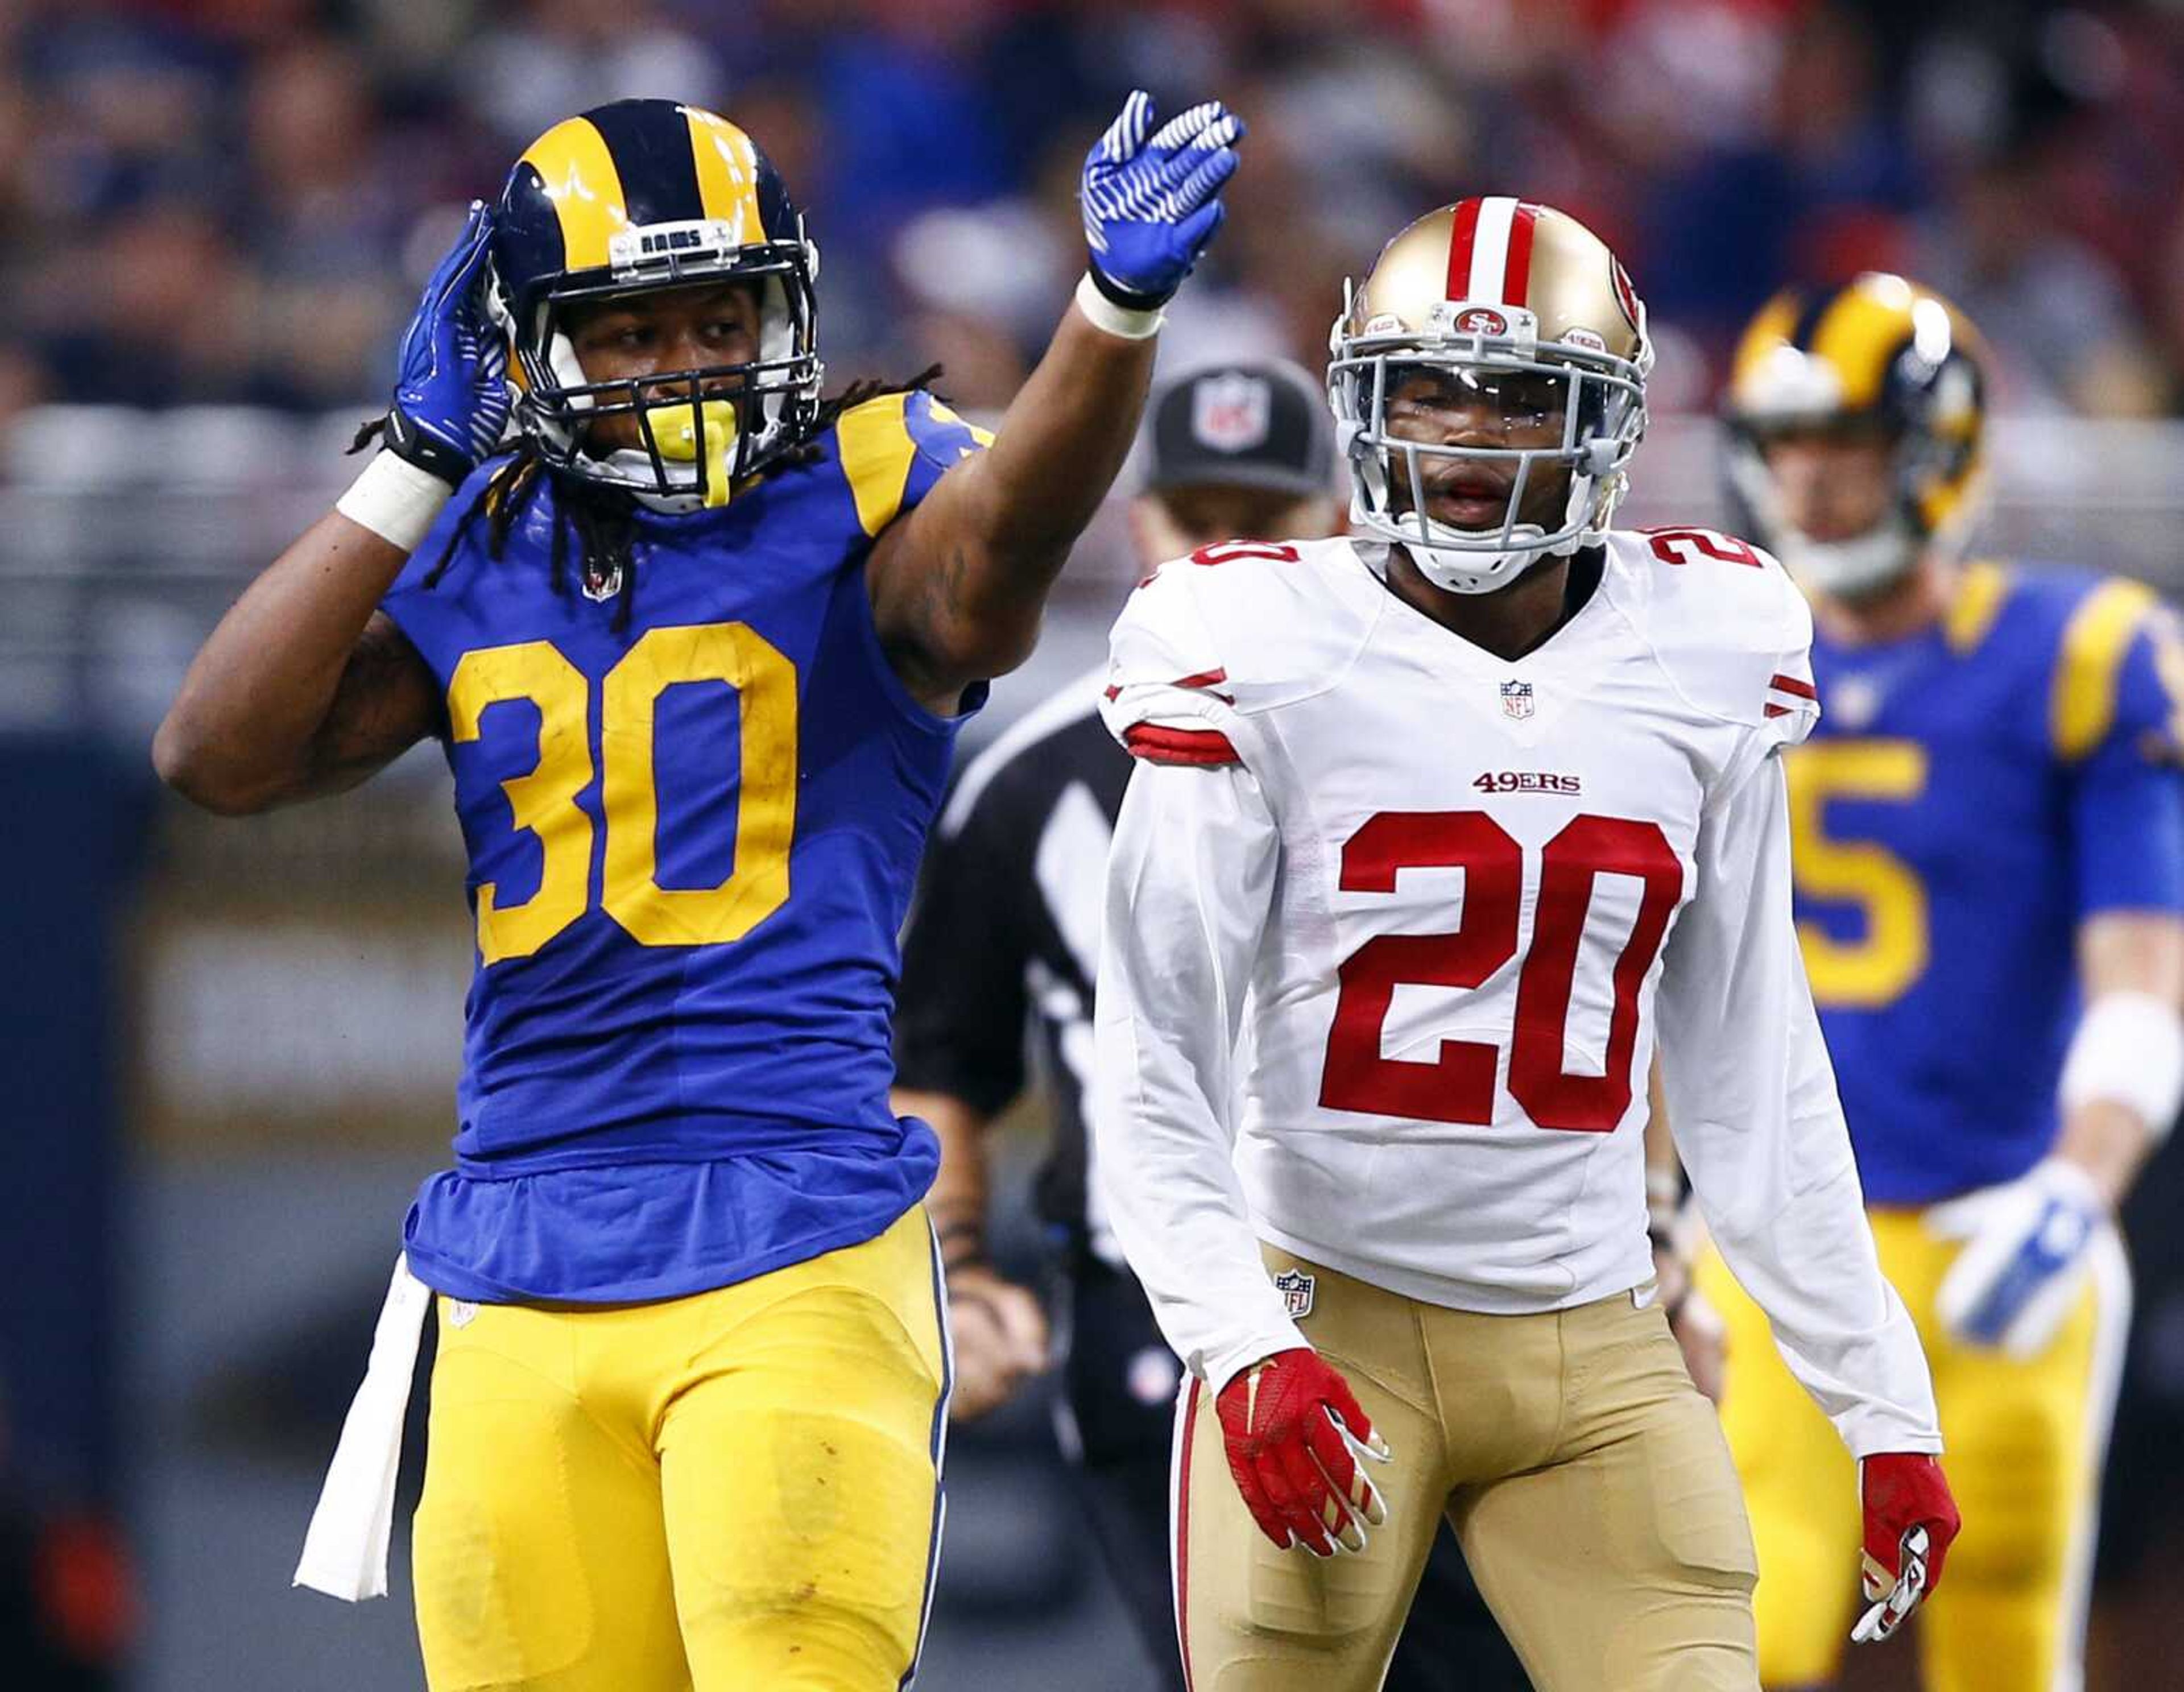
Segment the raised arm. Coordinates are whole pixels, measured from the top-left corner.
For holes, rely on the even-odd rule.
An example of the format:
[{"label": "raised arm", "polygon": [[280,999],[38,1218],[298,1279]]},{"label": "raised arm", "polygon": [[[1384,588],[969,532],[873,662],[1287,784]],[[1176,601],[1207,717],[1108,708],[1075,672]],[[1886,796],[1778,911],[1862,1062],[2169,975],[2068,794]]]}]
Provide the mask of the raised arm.
[{"label": "raised arm", "polygon": [[1137,92],[1088,159],[1080,192],[1092,264],[1042,359],[1005,415],[991,448],[953,467],[921,504],[881,534],[867,566],[876,624],[891,660],[916,695],[935,709],[952,711],[965,685],[1015,668],[1032,649],[1047,592],[1125,459],[1146,398],[1162,306],[1183,281],[1222,220],[1219,188],[1234,170],[1243,125],[1213,101],[1194,107],[1154,132],[1150,98]]},{"label": "raised arm", "polygon": [[194,802],[220,814],[243,814],[353,787],[440,725],[444,708],[431,671],[394,624],[376,609],[463,478],[498,439],[509,411],[499,337],[483,332],[477,291],[491,229],[487,212],[475,206],[462,237],[433,276],[402,344],[401,371],[387,423],[387,443],[345,495],[253,582],[206,640],[153,740],[153,760],[162,778]]}]

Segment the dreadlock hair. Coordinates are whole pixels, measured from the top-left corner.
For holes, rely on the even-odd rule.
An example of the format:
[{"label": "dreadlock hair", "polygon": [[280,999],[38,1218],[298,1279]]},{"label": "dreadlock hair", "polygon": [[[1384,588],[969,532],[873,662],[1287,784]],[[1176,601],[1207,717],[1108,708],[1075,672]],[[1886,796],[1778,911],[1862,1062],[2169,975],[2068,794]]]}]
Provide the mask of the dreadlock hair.
[{"label": "dreadlock hair", "polygon": [[[637,577],[639,502],[627,491],[602,487],[556,470],[544,460],[527,436],[472,498],[421,584],[427,592],[438,587],[481,519],[486,522],[486,556],[498,563],[504,555],[509,536],[542,487],[550,482],[554,493],[549,572],[550,588],[556,595],[566,591],[569,540],[573,532],[586,584],[599,591],[617,582],[613,627],[617,632],[627,628],[633,605]],[[904,382],[864,378],[820,404],[803,438],[772,460],[766,469],[809,465],[823,457],[819,438],[847,411],[875,398],[928,387],[943,376],[943,367],[936,363]],[[383,417],[360,426],[348,451],[359,452],[384,433]]]}]

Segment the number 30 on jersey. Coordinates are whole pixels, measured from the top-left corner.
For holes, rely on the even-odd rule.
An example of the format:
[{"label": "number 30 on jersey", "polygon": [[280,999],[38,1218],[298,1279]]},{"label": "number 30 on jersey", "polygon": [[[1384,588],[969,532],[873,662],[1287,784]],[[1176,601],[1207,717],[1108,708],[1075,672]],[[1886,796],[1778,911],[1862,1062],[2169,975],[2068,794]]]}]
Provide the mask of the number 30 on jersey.
[{"label": "number 30 on jersey", "polygon": [[[593,820],[578,800],[599,774],[605,839],[598,905],[639,943],[658,946],[699,945],[738,940],[787,901],[796,801],[798,699],[794,665],[745,623],[652,628],[607,673],[600,687],[600,765],[593,770],[588,680],[551,642],[538,641],[467,652],[457,665],[448,689],[451,736],[456,744],[476,741],[488,706],[526,700],[539,712],[538,762],[529,773],[504,781],[515,827],[538,839],[542,861],[538,888],[528,899],[504,905],[493,882],[477,888],[477,943],[484,964],[533,955],[591,906]],[[733,868],[716,887],[664,888],[658,882],[655,712],[667,688],[686,683],[725,684],[738,696],[740,758]]]}]

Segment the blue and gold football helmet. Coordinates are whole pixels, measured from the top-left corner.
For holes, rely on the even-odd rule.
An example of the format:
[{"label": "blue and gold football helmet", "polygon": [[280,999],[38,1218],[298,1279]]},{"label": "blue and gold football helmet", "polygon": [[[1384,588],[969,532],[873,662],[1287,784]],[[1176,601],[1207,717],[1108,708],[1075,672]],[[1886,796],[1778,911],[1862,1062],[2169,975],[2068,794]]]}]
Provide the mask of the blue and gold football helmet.
[{"label": "blue and gold football helmet", "polygon": [[[1897,276],[1872,271],[1817,296],[1787,290],[1770,300],[1747,328],[1735,355],[1724,408],[1729,491],[1741,526],[1814,589],[1853,597],[1873,594],[1902,576],[1924,550],[1960,547],[1979,510],[1990,360],[1985,346],[1970,321],[1939,294]],[[1765,457],[1767,442],[1783,433],[1812,431],[1876,433],[1888,442],[1895,487],[1890,509],[1873,531],[1847,540],[1819,543],[1797,531],[1780,513]]]},{"label": "blue and gold football helmet", "polygon": [[[632,98],[596,108],[554,125],[529,147],[511,171],[496,209],[488,299],[493,317],[510,338],[516,421],[543,459],[559,472],[675,505],[726,504],[731,487],[800,440],[815,419],[823,370],[815,343],[817,250],[774,166],[744,131],[716,114],[671,101]],[[618,381],[588,381],[562,326],[571,302],[643,294],[718,278],[750,281],[759,287],[762,325],[757,359]],[[587,449],[587,422],[617,414],[634,416],[644,448],[600,454]]]}]

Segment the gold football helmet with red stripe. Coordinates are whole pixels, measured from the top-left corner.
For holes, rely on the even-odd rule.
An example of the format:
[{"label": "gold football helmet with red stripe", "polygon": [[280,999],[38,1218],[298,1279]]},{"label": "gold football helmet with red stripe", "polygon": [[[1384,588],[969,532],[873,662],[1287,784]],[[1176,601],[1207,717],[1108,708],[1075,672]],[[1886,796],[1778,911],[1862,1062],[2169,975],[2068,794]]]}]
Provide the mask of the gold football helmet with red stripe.
[{"label": "gold football helmet with red stripe", "polygon": [[[1653,357],[1642,303],[1611,250],[1579,221],[1552,208],[1502,196],[1462,200],[1417,220],[1387,244],[1363,282],[1346,284],[1345,307],[1330,335],[1329,397],[1354,479],[1353,524],[1359,531],[1403,544],[1428,580],[1454,593],[1492,593],[1544,557],[1570,554],[1604,537],[1646,422],[1644,389]],[[1560,390],[1561,440],[1552,446],[1518,447],[1478,439],[1479,431],[1440,442],[1408,438],[1389,431],[1389,398],[1406,374],[1427,365],[1485,395],[1511,376],[1545,376]],[[1468,460],[1513,467],[1513,485],[1501,522],[1479,529],[1459,528],[1428,515],[1427,466],[1435,460]],[[1521,520],[1526,490],[1560,473],[1569,481],[1559,524]]]}]

